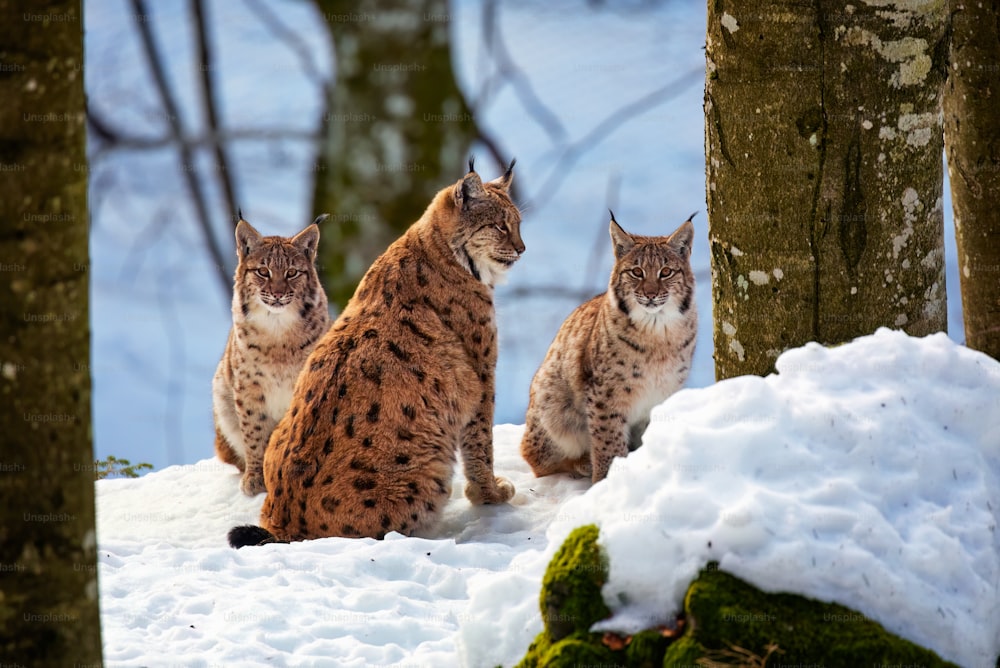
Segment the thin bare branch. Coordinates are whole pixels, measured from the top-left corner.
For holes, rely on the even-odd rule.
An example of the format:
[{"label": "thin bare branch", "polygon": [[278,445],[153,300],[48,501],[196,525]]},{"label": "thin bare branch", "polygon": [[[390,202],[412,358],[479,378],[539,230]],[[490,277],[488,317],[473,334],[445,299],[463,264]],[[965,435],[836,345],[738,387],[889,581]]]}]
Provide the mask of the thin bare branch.
[{"label": "thin bare branch", "polygon": [[567,286],[542,284],[540,285],[527,285],[513,286],[506,291],[507,298],[519,299],[528,298],[536,298],[547,299],[552,298],[565,299],[576,302],[582,302],[594,296],[595,292],[572,288]]},{"label": "thin bare branch", "polygon": [[470,103],[471,107],[479,107],[487,103],[489,96],[499,90],[505,82],[510,84],[525,110],[551,138],[557,144],[564,141],[568,133],[558,116],[542,102],[524,71],[517,65],[506,46],[500,26],[499,13],[499,3],[495,0],[491,0],[483,6],[482,33],[485,44],[497,66],[497,73],[484,81],[476,100]]},{"label": "thin bare branch", "polygon": [[283,23],[277,14],[272,11],[268,5],[260,0],[244,0],[248,8],[272,34],[277,40],[285,45],[298,59],[306,76],[322,89],[326,90],[332,84],[321,72],[314,59],[311,50],[305,46],[300,35]]},{"label": "thin bare branch", "polygon": [[[193,15],[199,59],[201,89],[206,119],[212,137],[216,137],[220,126],[216,93],[212,73],[215,68],[211,41],[209,37],[205,13],[207,0],[190,0],[191,10]],[[222,190],[227,203],[230,218],[235,221],[235,215],[238,209],[238,202],[229,162],[223,142],[213,141],[213,148],[218,168],[217,172],[222,185]]]},{"label": "thin bare branch", "polygon": [[[604,224],[598,225],[583,277],[584,284],[581,286],[581,290],[587,290],[592,279],[596,276],[601,265],[601,258],[606,255],[610,245],[607,231],[608,219],[602,214],[602,220]],[[606,188],[606,208],[610,210],[617,208],[618,198],[621,182],[621,175],[616,172],[609,176]]]},{"label": "thin bare branch", "polygon": [[179,141],[173,134],[150,136],[129,134],[120,127],[114,125],[100,112],[88,105],[87,120],[91,131],[102,141],[102,146],[95,152],[102,153],[117,149],[130,150],[143,150],[158,149],[172,146],[180,141],[186,144],[189,149],[205,148],[220,143],[285,140],[301,141],[312,143],[320,139],[321,134],[315,130],[302,130],[279,127],[253,127],[219,128],[199,136],[186,136]]},{"label": "thin bare branch", "polygon": [[163,103],[170,128],[171,135],[176,141],[184,177],[195,207],[196,219],[202,231],[222,289],[227,293],[231,288],[231,272],[226,269],[231,263],[225,258],[213,233],[205,195],[200,181],[194,169],[194,154],[190,147],[184,140],[184,130],[181,121],[178,107],[167,82],[165,72],[150,27],[150,23],[142,18],[149,15],[145,0],[132,0],[133,12],[142,47],[149,64],[155,85]]},{"label": "thin bare branch", "polygon": [[582,154],[605,139],[609,135],[630,119],[676,97],[694,82],[704,80],[704,69],[700,67],[691,70],[659,89],[623,106],[610,114],[580,139],[563,148],[548,177],[539,191],[541,199],[530,203],[535,206],[540,206],[557,191],[558,187],[566,177],[570,168]]}]

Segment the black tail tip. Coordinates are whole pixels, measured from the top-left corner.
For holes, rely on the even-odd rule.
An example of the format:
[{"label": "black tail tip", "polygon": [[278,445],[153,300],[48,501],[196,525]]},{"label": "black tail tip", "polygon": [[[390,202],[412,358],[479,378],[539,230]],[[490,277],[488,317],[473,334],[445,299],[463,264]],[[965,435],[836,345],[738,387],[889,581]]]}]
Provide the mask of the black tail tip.
[{"label": "black tail tip", "polygon": [[233,527],[228,533],[228,541],[231,547],[237,549],[247,546],[255,546],[270,543],[279,542],[275,536],[261,527],[252,525],[244,525]]}]

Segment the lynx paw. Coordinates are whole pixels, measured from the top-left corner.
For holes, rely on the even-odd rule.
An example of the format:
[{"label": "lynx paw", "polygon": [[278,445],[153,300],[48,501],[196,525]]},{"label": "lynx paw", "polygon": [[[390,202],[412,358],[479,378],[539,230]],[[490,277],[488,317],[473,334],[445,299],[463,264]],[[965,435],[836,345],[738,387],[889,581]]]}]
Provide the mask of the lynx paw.
[{"label": "lynx paw", "polygon": [[589,459],[584,459],[573,465],[571,473],[572,477],[577,478],[585,478],[589,479],[592,478],[593,468]]},{"label": "lynx paw", "polygon": [[515,490],[514,486],[510,481],[502,477],[498,476],[494,478],[494,484],[490,487],[485,488],[478,484],[471,482],[467,483],[465,490],[465,494],[469,501],[475,505],[490,504],[498,504],[507,502],[514,496]]},{"label": "lynx paw", "polygon": [[240,485],[242,492],[248,496],[254,496],[258,494],[266,492],[262,471],[252,472],[247,470],[242,477]]}]

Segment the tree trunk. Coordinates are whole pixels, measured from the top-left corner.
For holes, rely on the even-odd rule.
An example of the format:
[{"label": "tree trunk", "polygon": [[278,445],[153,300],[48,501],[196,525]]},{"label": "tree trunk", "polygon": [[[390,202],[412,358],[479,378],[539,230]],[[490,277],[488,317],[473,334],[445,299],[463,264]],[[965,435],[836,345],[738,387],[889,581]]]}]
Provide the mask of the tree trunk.
[{"label": "tree trunk", "polygon": [[944,97],[944,127],[956,233],[966,344],[1000,360],[1000,209],[1000,64],[1000,14],[995,3],[953,1],[950,69]]},{"label": "tree trunk", "polygon": [[941,101],[947,54],[948,13],[945,3],[930,3],[915,9],[859,3],[845,11],[844,4],[821,0],[813,4],[720,0],[708,2],[706,129],[707,194],[713,277],[716,378],[769,373],[780,351],[812,341],[838,344],[886,325],[919,336],[947,328],[943,254]]},{"label": "tree trunk", "polygon": [[29,0],[0,0],[0,24],[4,30],[0,55],[0,223],[0,432],[3,440],[0,469],[0,654],[7,663],[26,665],[97,665],[101,660],[94,504],[88,303],[88,223],[84,112],[82,11],[80,0],[40,3]]},{"label": "tree trunk", "polygon": [[351,2],[346,0],[317,0],[335,46],[336,82],[329,92],[315,179],[314,213],[331,213],[331,218],[323,225],[319,263],[330,300],[343,307],[371,262],[423,212],[436,191],[465,173],[468,150],[477,133],[473,118],[457,85],[451,65],[448,0],[407,0]]}]

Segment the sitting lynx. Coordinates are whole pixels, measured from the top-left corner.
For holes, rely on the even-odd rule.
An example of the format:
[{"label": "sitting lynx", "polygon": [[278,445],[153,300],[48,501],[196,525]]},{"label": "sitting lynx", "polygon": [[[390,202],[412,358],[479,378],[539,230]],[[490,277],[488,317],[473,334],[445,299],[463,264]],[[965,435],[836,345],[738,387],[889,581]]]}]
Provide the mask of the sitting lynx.
[{"label": "sitting lynx", "polygon": [[264,471],[268,495],[261,511],[260,526],[235,527],[228,535],[232,547],[279,541],[293,541],[332,536],[381,538],[392,530],[406,535],[433,524],[450,496],[456,450],[461,450],[468,499],[477,504],[506,502],[515,494],[513,485],[493,472],[492,429],[497,348],[493,287],[525,250],[519,233],[520,213],[509,197],[513,162],[503,176],[484,185],[470,164],[470,172],[457,183],[440,191],[420,219],[369,268],[340,318],[316,346],[296,384],[290,410],[276,428],[265,456]]},{"label": "sitting lynx", "polygon": [[224,353],[213,380],[213,408],[216,430],[215,448],[219,458],[238,467],[243,472],[241,490],[251,496],[264,491],[263,466],[265,447],[273,429],[288,408],[295,381],[307,357],[329,325],[327,300],[314,267],[321,217],[293,238],[273,236],[263,237],[241,215],[235,234],[239,262],[235,274],[232,308],[233,324]]},{"label": "sitting lynx", "polygon": [[594,483],[605,478],[614,457],[623,456],[640,446],[642,435],[648,425],[651,408],[679,389],[687,378],[694,349],[697,319],[694,303],[694,280],[689,259],[693,235],[692,216],[669,237],[646,237],[627,234],[617,223],[611,213],[610,232],[616,260],[607,292],[579,306],[564,322],[532,382],[521,453],[538,477],[562,471],[591,478]]}]

